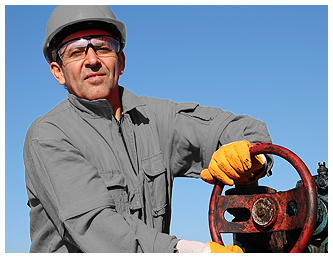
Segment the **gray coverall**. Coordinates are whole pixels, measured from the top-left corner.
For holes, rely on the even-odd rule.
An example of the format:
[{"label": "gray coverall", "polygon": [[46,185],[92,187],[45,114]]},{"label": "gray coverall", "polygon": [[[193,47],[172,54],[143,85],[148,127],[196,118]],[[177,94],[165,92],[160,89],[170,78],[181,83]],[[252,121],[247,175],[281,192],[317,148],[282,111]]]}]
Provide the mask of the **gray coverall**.
[{"label": "gray coverall", "polygon": [[[36,119],[31,125],[27,133],[23,151],[30,218],[31,247],[29,252],[175,252],[178,239],[169,235],[172,189],[174,177],[190,177],[199,178],[201,170],[208,167],[212,155],[221,145],[245,139],[252,143],[272,141],[266,126],[262,121],[244,115],[238,116],[217,108],[201,106],[195,103],[180,103],[143,96],[139,97],[120,86],[122,106],[122,115],[119,122],[115,118],[110,104],[105,99],[95,100],[86,100],[69,93],[67,97],[48,113]],[[274,161],[268,156],[268,170]]]}]

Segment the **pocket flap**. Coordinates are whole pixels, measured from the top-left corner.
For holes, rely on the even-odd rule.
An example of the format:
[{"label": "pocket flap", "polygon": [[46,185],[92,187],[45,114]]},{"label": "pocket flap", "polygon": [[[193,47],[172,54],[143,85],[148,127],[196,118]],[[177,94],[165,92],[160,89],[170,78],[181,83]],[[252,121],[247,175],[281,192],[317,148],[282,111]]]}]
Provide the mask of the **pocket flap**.
[{"label": "pocket flap", "polygon": [[142,163],[143,169],[146,175],[151,176],[149,177],[154,177],[160,174],[165,172],[166,170],[163,160],[161,151],[160,153],[158,153],[158,154],[143,160]]},{"label": "pocket flap", "polygon": [[176,111],[177,113],[186,112],[194,111],[197,106],[199,106],[199,104],[198,103],[190,102],[179,102],[178,104],[177,102]]},{"label": "pocket flap", "polygon": [[153,208],[152,213],[154,217],[157,217],[162,215],[165,214],[167,205],[165,204],[162,206],[157,208]]}]

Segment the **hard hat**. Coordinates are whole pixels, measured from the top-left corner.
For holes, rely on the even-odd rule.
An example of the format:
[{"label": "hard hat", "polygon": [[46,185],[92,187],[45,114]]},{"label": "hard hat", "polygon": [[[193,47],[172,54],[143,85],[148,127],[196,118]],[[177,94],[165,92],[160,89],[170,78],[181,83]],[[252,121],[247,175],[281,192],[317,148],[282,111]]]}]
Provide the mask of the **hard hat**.
[{"label": "hard hat", "polygon": [[121,51],[125,47],[126,39],[126,25],[121,21],[116,19],[115,15],[108,6],[76,5],[66,5],[64,6],[59,6],[54,9],[48,21],[46,29],[46,36],[44,40],[42,48],[44,56],[48,63],[54,61],[55,57],[52,57],[52,50],[60,41],[70,34],[76,31],[85,29],[96,28],[105,30],[111,33],[116,33],[120,40],[120,47]]}]

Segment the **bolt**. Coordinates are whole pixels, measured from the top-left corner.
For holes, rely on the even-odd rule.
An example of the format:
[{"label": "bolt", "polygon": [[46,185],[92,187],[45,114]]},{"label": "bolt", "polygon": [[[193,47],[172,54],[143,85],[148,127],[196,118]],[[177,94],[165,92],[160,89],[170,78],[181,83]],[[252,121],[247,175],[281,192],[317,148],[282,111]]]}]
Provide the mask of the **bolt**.
[{"label": "bolt", "polygon": [[318,165],[319,166],[317,170],[317,173],[320,175],[324,174],[327,175],[328,171],[328,170],[325,165],[326,165],[325,162],[319,162]]},{"label": "bolt", "polygon": [[267,199],[263,198],[259,198],[253,205],[252,210],[252,217],[255,223],[261,226],[265,227],[270,225],[272,220],[273,220],[274,214],[274,207],[272,203]]},{"label": "bolt", "polygon": [[265,208],[264,210],[261,206],[257,211],[257,216],[261,218],[264,216],[265,216],[266,212],[265,213]]}]

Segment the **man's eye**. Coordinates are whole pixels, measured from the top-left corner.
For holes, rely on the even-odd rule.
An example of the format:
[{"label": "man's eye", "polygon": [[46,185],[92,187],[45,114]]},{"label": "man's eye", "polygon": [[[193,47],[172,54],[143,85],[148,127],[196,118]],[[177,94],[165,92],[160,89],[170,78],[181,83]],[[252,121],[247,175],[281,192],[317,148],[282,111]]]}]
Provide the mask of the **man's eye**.
[{"label": "man's eye", "polygon": [[96,50],[96,51],[103,52],[109,52],[113,50],[107,45],[105,44],[97,44],[95,45],[94,46]]},{"label": "man's eye", "polygon": [[69,57],[73,57],[80,56],[84,53],[85,49],[83,48],[79,48],[77,49],[73,49],[69,51],[68,56]]},{"label": "man's eye", "polygon": [[96,51],[100,54],[106,54],[111,52],[113,50],[107,47],[99,47],[101,48],[96,48]]}]

